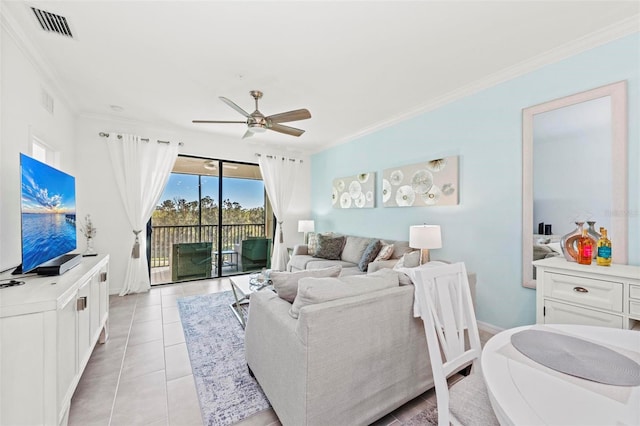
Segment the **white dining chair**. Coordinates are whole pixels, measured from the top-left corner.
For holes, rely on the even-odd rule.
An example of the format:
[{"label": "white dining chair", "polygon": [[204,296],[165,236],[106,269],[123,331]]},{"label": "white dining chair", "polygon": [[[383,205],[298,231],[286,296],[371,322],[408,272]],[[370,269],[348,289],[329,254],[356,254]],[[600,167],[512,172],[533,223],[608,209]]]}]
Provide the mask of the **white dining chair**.
[{"label": "white dining chair", "polygon": [[[417,271],[415,283],[415,305],[414,314],[424,320],[426,338],[435,384],[439,426],[458,425],[499,425],[491,406],[488,394],[480,371],[481,345],[465,266],[462,262],[453,264],[422,269]],[[472,373],[457,382],[449,390],[447,378],[470,365]],[[469,345],[465,344],[467,334]]]}]

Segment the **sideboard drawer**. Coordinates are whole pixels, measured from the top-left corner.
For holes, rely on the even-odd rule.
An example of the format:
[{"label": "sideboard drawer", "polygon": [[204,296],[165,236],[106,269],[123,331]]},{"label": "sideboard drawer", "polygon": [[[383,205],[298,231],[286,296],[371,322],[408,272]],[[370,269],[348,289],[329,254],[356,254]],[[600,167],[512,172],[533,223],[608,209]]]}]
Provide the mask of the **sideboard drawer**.
[{"label": "sideboard drawer", "polygon": [[629,314],[638,317],[640,317],[640,301],[636,301],[630,300],[629,305]]},{"label": "sideboard drawer", "polygon": [[590,309],[549,300],[545,300],[545,308],[544,323],[549,324],[578,324],[599,326],[617,328],[622,328],[623,324],[623,317]]},{"label": "sideboard drawer", "polygon": [[640,286],[634,285],[630,285],[629,288],[629,297],[632,299],[636,299],[640,300]]},{"label": "sideboard drawer", "polygon": [[544,289],[544,296],[552,298],[591,307],[617,312],[622,312],[623,308],[623,292],[624,286],[622,282],[608,281],[582,277],[573,275],[567,275],[555,273],[546,273],[544,277],[545,282]]}]

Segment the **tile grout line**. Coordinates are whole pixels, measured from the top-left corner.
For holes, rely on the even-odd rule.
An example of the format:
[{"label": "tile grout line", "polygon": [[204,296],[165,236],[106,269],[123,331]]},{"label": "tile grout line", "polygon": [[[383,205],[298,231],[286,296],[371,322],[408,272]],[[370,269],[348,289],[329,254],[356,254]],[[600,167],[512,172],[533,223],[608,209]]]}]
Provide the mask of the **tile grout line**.
[{"label": "tile grout line", "polygon": [[[137,307],[137,295],[136,299],[129,323],[129,329],[127,333],[127,336],[121,362],[117,381],[109,417],[108,426],[111,426],[115,405],[117,398],[124,365],[124,362],[128,348],[133,321]],[[125,296],[117,296],[120,297],[127,297]]]}]

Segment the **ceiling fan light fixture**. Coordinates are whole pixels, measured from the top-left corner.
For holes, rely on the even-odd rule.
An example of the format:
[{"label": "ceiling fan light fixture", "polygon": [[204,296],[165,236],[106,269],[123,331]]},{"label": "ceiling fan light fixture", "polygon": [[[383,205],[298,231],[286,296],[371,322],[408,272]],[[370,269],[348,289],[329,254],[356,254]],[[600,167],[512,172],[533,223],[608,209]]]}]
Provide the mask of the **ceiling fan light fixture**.
[{"label": "ceiling fan light fixture", "polygon": [[262,125],[258,123],[253,123],[255,124],[249,124],[248,130],[253,133],[262,133],[266,132],[267,128]]}]

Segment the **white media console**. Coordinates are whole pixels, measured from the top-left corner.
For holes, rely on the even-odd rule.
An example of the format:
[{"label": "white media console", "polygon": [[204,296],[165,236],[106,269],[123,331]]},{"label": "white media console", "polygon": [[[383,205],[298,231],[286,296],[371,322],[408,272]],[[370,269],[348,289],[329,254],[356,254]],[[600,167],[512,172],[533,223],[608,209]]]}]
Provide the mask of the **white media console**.
[{"label": "white media console", "polygon": [[24,285],[0,289],[0,425],[67,425],[70,401],[96,343],[106,341],[108,333],[108,322],[109,290],[108,275],[109,255],[82,258],[81,263],[59,276],[37,276],[18,278],[9,274],[0,278],[27,281]]}]

